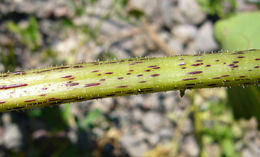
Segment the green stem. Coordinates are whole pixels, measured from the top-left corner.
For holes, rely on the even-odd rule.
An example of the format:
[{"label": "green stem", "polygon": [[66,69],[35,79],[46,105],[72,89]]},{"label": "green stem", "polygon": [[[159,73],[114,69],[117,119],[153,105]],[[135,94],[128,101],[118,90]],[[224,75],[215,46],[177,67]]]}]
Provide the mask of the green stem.
[{"label": "green stem", "polygon": [[53,67],[42,69],[4,73],[0,75],[0,111],[6,111],[24,109],[39,107],[67,102],[71,102],[117,96],[138,94],[174,90],[180,90],[200,88],[206,88],[245,85],[254,85],[259,84],[260,74],[259,65],[260,67],[260,50],[249,50],[243,51],[224,53],[196,55],[194,56],[183,56],[156,58],[139,58],[98,62],[93,62],[89,63],[65,66]]}]

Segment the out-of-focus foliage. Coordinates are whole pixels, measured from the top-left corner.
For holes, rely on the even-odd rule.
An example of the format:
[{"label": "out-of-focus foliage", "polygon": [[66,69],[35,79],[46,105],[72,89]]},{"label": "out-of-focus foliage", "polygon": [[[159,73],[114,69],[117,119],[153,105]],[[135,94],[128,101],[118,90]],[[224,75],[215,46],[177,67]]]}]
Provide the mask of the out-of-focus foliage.
[{"label": "out-of-focus foliage", "polygon": [[[221,45],[224,50],[235,50],[240,49],[240,50],[253,48],[258,49],[260,48],[260,18],[260,12],[254,12],[252,13],[242,13],[235,16],[229,19],[223,20],[216,23],[215,28],[215,38],[219,41]],[[250,118],[254,115],[257,119],[260,123],[260,87],[248,87],[244,88],[240,87],[236,87],[228,89],[229,98],[229,102],[234,112],[236,118]]]},{"label": "out-of-focus foliage", "polygon": [[31,16],[29,19],[28,23],[26,26],[22,27],[19,25],[11,21],[7,23],[8,27],[8,30],[13,33],[14,33],[17,38],[18,38],[19,42],[20,42],[26,46],[31,50],[35,50],[41,46],[42,42],[42,37],[39,31],[38,24],[35,18]]},{"label": "out-of-focus foliage", "polygon": [[219,17],[222,18],[229,16],[233,14],[236,8],[236,0],[198,0],[198,1],[200,4],[202,9],[208,13],[210,15],[214,15]]}]

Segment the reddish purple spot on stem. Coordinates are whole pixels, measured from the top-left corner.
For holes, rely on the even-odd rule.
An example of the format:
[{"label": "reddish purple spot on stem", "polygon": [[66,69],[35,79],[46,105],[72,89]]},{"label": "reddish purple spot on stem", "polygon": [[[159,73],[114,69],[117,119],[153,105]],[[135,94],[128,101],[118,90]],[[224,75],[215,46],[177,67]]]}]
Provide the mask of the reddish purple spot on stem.
[{"label": "reddish purple spot on stem", "polygon": [[239,76],[239,78],[245,78],[247,76]]},{"label": "reddish purple spot on stem", "polygon": [[160,69],[160,67],[154,67],[151,69]]},{"label": "reddish purple spot on stem", "polygon": [[229,77],[231,75],[223,75],[220,77]]},{"label": "reddish purple spot on stem", "polygon": [[186,67],[181,67],[181,69],[186,69]]},{"label": "reddish purple spot on stem", "polygon": [[41,94],[38,96],[46,96],[46,94]]},{"label": "reddish purple spot on stem", "polygon": [[7,75],[4,75],[0,76],[1,77],[8,77],[10,75],[5,74]]},{"label": "reddish purple spot on stem", "polygon": [[131,73],[126,73],[126,75],[131,75]]},{"label": "reddish purple spot on stem", "polygon": [[76,65],[78,66],[73,66],[73,68],[83,68],[83,66],[81,65]]},{"label": "reddish purple spot on stem", "polygon": [[246,58],[243,56],[239,56],[236,58]]},{"label": "reddish purple spot on stem", "polygon": [[117,86],[117,88],[125,88],[129,86],[125,85],[123,86]]},{"label": "reddish purple spot on stem", "polygon": [[107,72],[104,74],[113,74],[113,72]]},{"label": "reddish purple spot on stem", "polygon": [[146,70],[144,71],[146,72],[150,72],[152,70],[148,69]]},{"label": "reddish purple spot on stem", "polygon": [[37,100],[35,99],[30,99],[28,100],[23,101],[25,102],[32,102]]},{"label": "reddish purple spot on stem", "polygon": [[216,62],[219,62],[221,60],[216,60]]},{"label": "reddish purple spot on stem", "polygon": [[90,72],[93,72],[91,73],[99,72],[99,70],[94,70]]},{"label": "reddish purple spot on stem", "polygon": [[231,63],[239,63],[239,61],[234,61]]},{"label": "reddish purple spot on stem", "polygon": [[0,90],[3,89],[8,89],[22,87],[29,85],[27,84],[15,84],[11,85],[0,85]]},{"label": "reddish purple spot on stem", "polygon": [[138,77],[142,77],[144,75],[140,74],[138,75],[136,76]]},{"label": "reddish purple spot on stem", "polygon": [[260,58],[256,58],[255,60],[260,60]]},{"label": "reddish purple spot on stem", "polygon": [[199,74],[204,72],[202,71],[195,71],[191,72],[186,73],[188,74]]},{"label": "reddish purple spot on stem", "polygon": [[64,66],[62,67],[53,68],[52,70],[57,70],[64,69],[68,69],[70,67]]},{"label": "reddish purple spot on stem", "polygon": [[259,66],[255,66],[254,68],[259,68]]},{"label": "reddish purple spot on stem", "polygon": [[42,90],[47,90],[49,88],[42,88]]},{"label": "reddish purple spot on stem", "polygon": [[66,84],[67,88],[69,86],[76,86],[80,84],[75,82],[74,83]]},{"label": "reddish purple spot on stem", "polygon": [[145,83],[147,81],[139,81],[139,83]]},{"label": "reddish purple spot on stem", "polygon": [[48,98],[48,101],[57,101],[61,99],[55,98]]},{"label": "reddish purple spot on stem", "polygon": [[99,83],[91,83],[89,84],[85,84],[84,87],[88,87],[97,86],[101,84]]},{"label": "reddish purple spot on stem", "polygon": [[242,51],[237,51],[239,52],[232,53],[232,55],[244,54],[244,52]]},{"label": "reddish purple spot on stem", "polygon": [[98,81],[105,81],[107,79],[101,79]]},{"label": "reddish purple spot on stem", "polygon": [[0,104],[7,103],[4,101],[0,101]]},{"label": "reddish purple spot on stem", "polygon": [[161,74],[152,74],[151,77],[156,77],[160,75]]},{"label": "reddish purple spot on stem", "polygon": [[177,64],[180,66],[186,65],[186,63],[179,63],[181,64]]},{"label": "reddish purple spot on stem", "polygon": [[185,78],[187,79],[183,79],[183,81],[196,80],[198,78]]},{"label": "reddish purple spot on stem", "polygon": [[133,72],[135,70],[129,70],[129,72]]},{"label": "reddish purple spot on stem", "polygon": [[215,77],[212,79],[220,79],[222,77]]},{"label": "reddish purple spot on stem", "polygon": [[202,62],[204,60],[197,60],[194,62]]},{"label": "reddish purple spot on stem", "polygon": [[210,66],[212,65],[209,64],[205,65],[205,67],[212,67]]},{"label": "reddish purple spot on stem", "polygon": [[69,78],[73,76],[71,75],[67,75],[65,76],[60,77],[62,78]]},{"label": "reddish purple spot on stem", "polygon": [[97,76],[101,76],[103,74],[97,74]]},{"label": "reddish purple spot on stem", "polygon": [[200,66],[204,64],[202,63],[199,63],[195,64],[190,65],[192,66]]},{"label": "reddish purple spot on stem", "polygon": [[146,67],[150,68],[157,67],[155,66],[157,65],[153,65],[149,66]]},{"label": "reddish purple spot on stem", "polygon": [[121,79],[124,79],[124,77],[118,77],[119,81]]}]

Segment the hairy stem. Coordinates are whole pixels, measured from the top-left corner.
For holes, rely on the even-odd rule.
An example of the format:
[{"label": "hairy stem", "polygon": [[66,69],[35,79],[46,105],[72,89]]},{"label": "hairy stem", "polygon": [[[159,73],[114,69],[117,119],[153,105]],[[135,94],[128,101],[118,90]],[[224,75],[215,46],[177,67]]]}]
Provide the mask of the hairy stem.
[{"label": "hairy stem", "polygon": [[227,53],[207,54],[188,56],[183,56],[156,58],[139,58],[86,63],[73,65],[53,67],[41,69],[25,71],[19,71],[0,74],[0,111],[8,111],[46,106],[68,102],[73,102],[108,97],[128,95],[174,90],[181,90],[199,88],[206,88],[245,85],[255,85],[259,84],[260,78],[260,50],[247,50]]}]

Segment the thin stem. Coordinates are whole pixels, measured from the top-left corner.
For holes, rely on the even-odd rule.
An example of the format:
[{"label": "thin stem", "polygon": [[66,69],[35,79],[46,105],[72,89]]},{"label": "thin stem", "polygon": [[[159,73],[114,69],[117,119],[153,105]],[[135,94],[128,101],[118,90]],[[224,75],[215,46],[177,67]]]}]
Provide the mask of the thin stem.
[{"label": "thin stem", "polygon": [[128,95],[174,90],[180,90],[200,88],[206,88],[219,87],[253,85],[259,84],[260,76],[260,50],[247,50],[227,53],[207,54],[188,56],[183,56],[156,58],[139,58],[88,63],[65,66],[53,67],[42,69],[4,73],[0,75],[0,111],[6,111],[24,109],[64,103],[109,97]]}]

